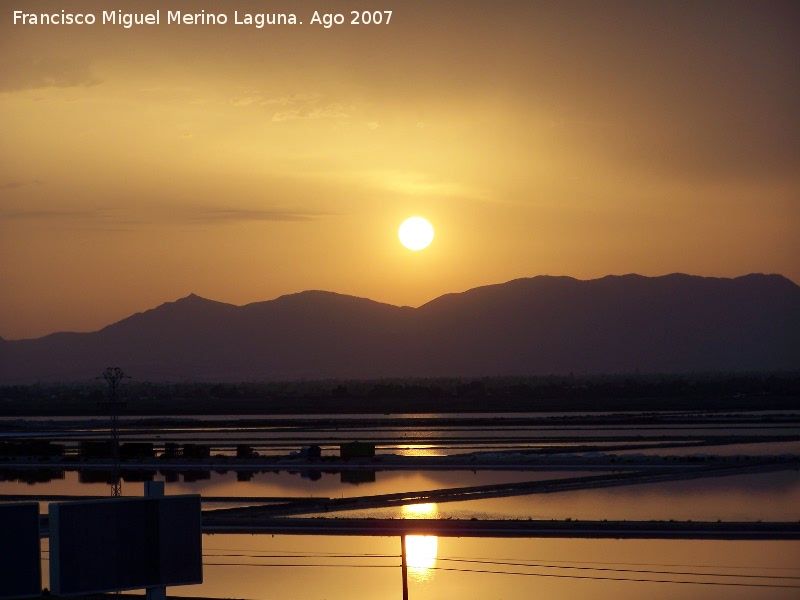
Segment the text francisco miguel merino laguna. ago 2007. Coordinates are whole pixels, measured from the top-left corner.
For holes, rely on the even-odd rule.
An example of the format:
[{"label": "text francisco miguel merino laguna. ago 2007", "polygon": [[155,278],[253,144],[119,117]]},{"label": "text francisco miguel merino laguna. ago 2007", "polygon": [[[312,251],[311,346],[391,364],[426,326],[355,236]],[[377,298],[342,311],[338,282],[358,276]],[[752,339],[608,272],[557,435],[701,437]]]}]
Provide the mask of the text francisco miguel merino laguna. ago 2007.
[{"label": "text francisco miguel merino laguna. ago 2007", "polygon": [[[149,13],[130,13],[119,10],[103,11],[99,13],[74,13],[63,10],[50,13],[32,13],[17,10],[13,11],[13,25],[22,26],[84,26],[105,25],[118,26],[129,29],[135,26],[152,26],[167,25],[202,26],[239,25],[250,26],[260,29],[268,25],[302,25],[303,23],[295,13],[253,13],[234,11],[232,16],[227,13],[200,12],[166,11],[157,10]],[[390,25],[392,10],[350,11],[349,18],[340,13],[321,13],[315,10],[307,22],[310,25],[319,25],[327,29],[336,25]]]}]

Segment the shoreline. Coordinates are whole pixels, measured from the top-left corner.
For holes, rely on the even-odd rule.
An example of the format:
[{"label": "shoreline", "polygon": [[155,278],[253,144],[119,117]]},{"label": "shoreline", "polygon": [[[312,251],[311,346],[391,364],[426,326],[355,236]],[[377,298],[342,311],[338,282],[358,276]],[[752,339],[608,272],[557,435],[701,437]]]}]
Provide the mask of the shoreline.
[{"label": "shoreline", "polygon": [[779,540],[800,540],[800,522],[708,522],[686,521],[581,521],[569,519],[561,521],[507,520],[374,519],[307,518],[303,519],[271,518],[251,518],[248,524],[235,524],[204,515],[203,533],[298,535],[344,535],[367,536],[432,535],[442,537],[513,537],[536,538],[648,539]]}]

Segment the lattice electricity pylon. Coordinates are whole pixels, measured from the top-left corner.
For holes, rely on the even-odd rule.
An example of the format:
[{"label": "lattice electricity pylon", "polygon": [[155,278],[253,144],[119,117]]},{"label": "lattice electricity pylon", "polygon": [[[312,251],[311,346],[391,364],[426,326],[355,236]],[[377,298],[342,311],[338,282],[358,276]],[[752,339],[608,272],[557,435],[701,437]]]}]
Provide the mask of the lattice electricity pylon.
[{"label": "lattice electricity pylon", "polygon": [[109,399],[108,406],[110,410],[113,466],[111,497],[119,497],[121,493],[120,463],[119,440],[118,415],[120,404],[118,401],[117,394],[118,385],[123,378],[130,378],[118,367],[109,367],[103,372],[102,377],[109,384]]}]

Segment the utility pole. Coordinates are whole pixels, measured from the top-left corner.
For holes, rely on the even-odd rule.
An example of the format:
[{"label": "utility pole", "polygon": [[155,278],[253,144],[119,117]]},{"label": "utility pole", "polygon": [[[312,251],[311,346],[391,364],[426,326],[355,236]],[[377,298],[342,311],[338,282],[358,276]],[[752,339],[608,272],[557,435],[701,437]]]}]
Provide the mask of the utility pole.
[{"label": "utility pole", "polygon": [[408,580],[407,569],[406,546],[406,538],[405,534],[401,534],[401,564],[402,584],[402,588],[403,600],[408,600]]},{"label": "utility pole", "polygon": [[113,469],[111,495],[113,497],[119,497],[121,493],[120,465],[118,415],[120,404],[118,401],[117,392],[120,381],[124,378],[130,378],[118,367],[109,367],[103,372],[102,377],[106,381],[109,386],[109,397],[108,406],[110,410],[111,422],[111,433],[113,464]]}]

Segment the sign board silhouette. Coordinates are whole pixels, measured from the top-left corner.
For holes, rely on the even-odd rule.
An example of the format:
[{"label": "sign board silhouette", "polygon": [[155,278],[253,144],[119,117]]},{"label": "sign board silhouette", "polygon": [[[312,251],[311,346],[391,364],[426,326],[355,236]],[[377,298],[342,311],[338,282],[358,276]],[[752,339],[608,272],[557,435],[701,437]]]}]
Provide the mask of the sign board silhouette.
[{"label": "sign board silhouette", "polygon": [[202,583],[202,551],[200,495],[152,498],[127,498],[50,504],[50,582],[53,593],[63,595],[83,594]]},{"label": "sign board silhouette", "polygon": [[39,503],[30,502],[26,503],[0,505],[0,598],[11,598],[40,597],[42,592],[41,579],[41,562],[39,524]]}]

